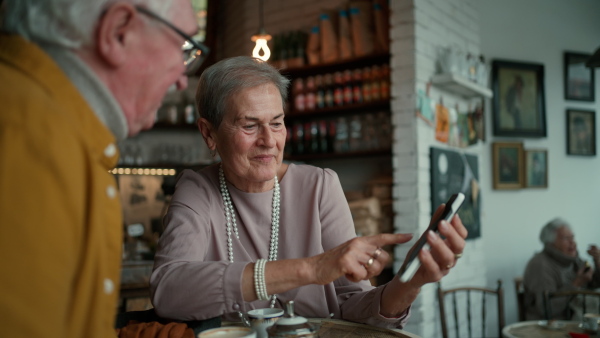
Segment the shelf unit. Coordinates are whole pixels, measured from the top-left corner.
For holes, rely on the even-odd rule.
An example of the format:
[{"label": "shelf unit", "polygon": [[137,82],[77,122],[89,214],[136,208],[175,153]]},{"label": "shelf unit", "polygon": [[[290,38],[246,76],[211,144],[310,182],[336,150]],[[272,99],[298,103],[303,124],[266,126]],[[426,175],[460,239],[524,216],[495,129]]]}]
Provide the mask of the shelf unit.
[{"label": "shelf unit", "polygon": [[432,77],[431,81],[433,85],[449,92],[455,93],[466,98],[479,97],[492,98],[493,94],[491,90],[474,82],[457,75],[449,73],[445,73],[443,74],[437,74]]},{"label": "shelf unit", "polygon": [[[377,114],[383,112],[389,117],[390,107],[390,103],[389,99],[347,104],[309,110],[298,111],[293,109],[294,95],[290,92],[288,106],[288,111],[285,118],[287,126],[293,128],[288,132],[292,133],[292,139],[296,141],[294,127],[298,124],[303,124],[325,120],[328,124],[341,117],[351,118],[357,115],[368,113]],[[360,69],[377,65],[389,64],[390,56],[388,52],[383,54],[375,54],[358,58],[331,63],[312,65],[296,68],[280,69],[281,73],[293,81],[298,78],[307,78],[311,76],[322,75],[329,73],[342,72],[346,70]],[[286,155],[285,159],[303,161],[316,161],[334,159],[344,159],[361,158],[373,156],[391,155],[391,149],[387,148],[372,148],[374,149],[339,152],[330,151],[326,152],[307,153]],[[328,138],[333,138],[330,134]]]}]

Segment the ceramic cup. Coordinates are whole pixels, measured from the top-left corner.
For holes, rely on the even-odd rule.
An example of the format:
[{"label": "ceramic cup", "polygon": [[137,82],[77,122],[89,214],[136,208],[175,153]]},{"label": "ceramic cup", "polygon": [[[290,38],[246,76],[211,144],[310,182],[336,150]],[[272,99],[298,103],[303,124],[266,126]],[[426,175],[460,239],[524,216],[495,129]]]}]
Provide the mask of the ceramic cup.
[{"label": "ceramic cup", "polygon": [[600,314],[592,313],[585,313],[583,317],[582,324],[582,328],[588,331],[594,332],[598,331],[600,318]]},{"label": "ceramic cup", "polygon": [[230,326],[225,326],[219,328],[211,329],[200,332],[197,336],[199,338],[256,338],[257,336],[255,331],[251,328],[246,327]]},{"label": "ceramic cup", "polygon": [[250,323],[252,327],[256,332],[258,338],[267,338],[268,336],[267,329],[275,323],[284,313],[283,309],[271,308],[263,308],[261,309],[256,309],[248,311],[247,313]]}]

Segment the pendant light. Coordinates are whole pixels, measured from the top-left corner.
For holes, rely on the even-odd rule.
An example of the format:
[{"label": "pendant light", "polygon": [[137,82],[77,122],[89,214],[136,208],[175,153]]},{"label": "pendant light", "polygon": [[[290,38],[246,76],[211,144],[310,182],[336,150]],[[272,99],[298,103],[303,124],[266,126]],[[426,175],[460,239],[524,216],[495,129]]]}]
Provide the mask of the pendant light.
[{"label": "pendant light", "polygon": [[260,59],[266,62],[270,57],[271,53],[267,43],[272,37],[268,34],[266,32],[263,25],[263,0],[259,0],[259,28],[258,33],[252,36],[251,40],[256,43],[256,44],[253,50],[252,56]]}]

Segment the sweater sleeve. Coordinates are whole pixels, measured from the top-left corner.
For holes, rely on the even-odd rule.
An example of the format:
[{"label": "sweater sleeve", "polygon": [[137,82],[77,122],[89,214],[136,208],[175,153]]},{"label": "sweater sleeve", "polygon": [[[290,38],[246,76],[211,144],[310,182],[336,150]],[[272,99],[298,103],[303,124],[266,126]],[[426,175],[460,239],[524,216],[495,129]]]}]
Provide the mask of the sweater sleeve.
[{"label": "sweater sleeve", "polygon": [[215,197],[207,185],[211,183],[199,181],[199,174],[188,171],[182,174],[164,220],[165,230],[160,239],[153,272],[150,281],[152,301],[158,316],[180,320],[202,320],[237,311],[245,311],[241,289],[242,272],[248,262],[234,262],[212,259],[220,248],[215,246],[216,241],[211,241],[211,206]]},{"label": "sweater sleeve", "polygon": [[[342,319],[387,328],[402,328],[409,317],[409,310],[398,318],[387,318],[380,315],[380,300],[385,285],[375,288],[371,286],[369,281],[363,281],[356,283],[348,281],[344,276],[334,282],[337,296],[341,309]],[[324,180],[323,189],[319,203],[320,207],[320,215],[322,226],[322,238],[324,250],[329,250],[351,239],[356,237],[352,216],[338,177],[336,173],[329,169],[324,169]]]}]

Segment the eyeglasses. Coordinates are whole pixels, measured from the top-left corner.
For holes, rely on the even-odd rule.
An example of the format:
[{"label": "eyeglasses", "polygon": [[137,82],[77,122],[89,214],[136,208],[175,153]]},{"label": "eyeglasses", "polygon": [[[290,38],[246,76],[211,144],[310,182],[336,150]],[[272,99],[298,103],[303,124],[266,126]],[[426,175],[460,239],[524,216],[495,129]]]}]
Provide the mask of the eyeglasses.
[{"label": "eyeglasses", "polygon": [[153,12],[141,6],[135,6],[137,11],[161,22],[170,28],[186,40],[182,46],[183,60],[186,69],[184,74],[189,75],[194,74],[200,67],[210,50],[209,48],[199,41],[191,37],[169,22]]}]

